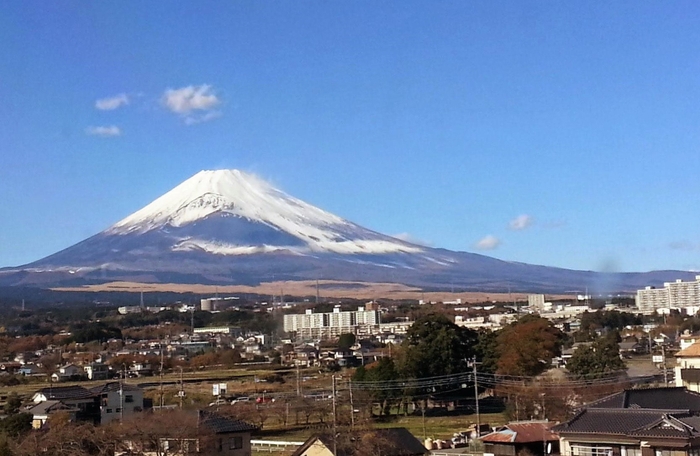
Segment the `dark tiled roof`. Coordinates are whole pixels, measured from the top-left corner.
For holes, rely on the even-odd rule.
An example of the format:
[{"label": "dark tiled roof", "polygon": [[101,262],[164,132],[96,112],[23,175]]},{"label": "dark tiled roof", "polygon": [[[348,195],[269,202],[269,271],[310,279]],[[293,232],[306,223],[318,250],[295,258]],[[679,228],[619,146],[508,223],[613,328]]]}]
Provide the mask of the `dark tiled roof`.
[{"label": "dark tiled roof", "polygon": [[[338,437],[336,456],[353,456],[357,447],[366,447],[368,441],[377,446],[378,452],[384,456],[421,456],[429,453],[422,443],[405,428],[389,428],[365,431],[358,431]],[[319,441],[332,452],[334,447],[333,436],[326,434],[311,437],[291,455],[299,456],[315,443]]]},{"label": "dark tiled roof", "polygon": [[556,426],[551,430],[558,433],[581,433],[614,434],[624,435],[634,431],[648,426],[656,422],[662,417],[663,413],[656,410],[605,409],[590,408],[581,412],[569,421]]},{"label": "dark tiled roof", "polygon": [[700,437],[700,417],[690,415],[685,411],[670,411],[631,409],[598,409],[592,408],[583,411],[567,423],[556,426],[551,430],[560,434],[574,433],[579,434],[610,434],[640,437],[678,438],[686,439]]},{"label": "dark tiled roof", "polygon": [[53,411],[62,410],[80,410],[75,406],[67,405],[62,403],[61,401],[53,400],[48,400],[35,405],[25,409],[24,411],[33,415],[45,415]]},{"label": "dark tiled roof", "polygon": [[676,388],[657,388],[626,390],[606,397],[590,404],[589,407],[602,408],[630,408],[663,410],[689,410],[693,412],[700,412],[700,394],[689,391],[682,387]]},{"label": "dark tiled roof", "polygon": [[258,429],[257,427],[244,421],[232,419],[213,412],[211,412],[204,410],[198,410],[198,423],[216,434],[232,433],[253,431]]},{"label": "dark tiled roof", "polygon": [[120,382],[116,381],[114,382],[109,382],[103,385],[90,388],[91,393],[100,394],[110,392],[116,392],[121,390],[119,389],[123,389],[123,391],[141,391],[141,388],[137,387],[137,386],[124,383],[121,387]]},{"label": "dark tiled roof", "polygon": [[47,399],[52,400],[80,399],[94,397],[93,393],[81,386],[66,386],[64,387],[49,387],[40,389],[38,392],[45,396]]}]

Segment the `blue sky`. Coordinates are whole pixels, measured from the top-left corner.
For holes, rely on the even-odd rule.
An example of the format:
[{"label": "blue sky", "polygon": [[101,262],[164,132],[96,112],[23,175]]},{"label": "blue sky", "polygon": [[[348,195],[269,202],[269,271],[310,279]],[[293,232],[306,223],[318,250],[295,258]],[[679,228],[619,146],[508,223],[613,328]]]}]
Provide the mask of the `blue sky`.
[{"label": "blue sky", "polygon": [[0,267],[31,262],[93,235],[141,207],[202,169],[237,168],[258,174],[293,195],[374,230],[456,250],[477,252],[503,259],[578,269],[640,271],[659,269],[700,269],[700,107],[700,5],[696,2],[502,2],[490,1],[383,1],[59,2],[3,2],[0,10]]}]

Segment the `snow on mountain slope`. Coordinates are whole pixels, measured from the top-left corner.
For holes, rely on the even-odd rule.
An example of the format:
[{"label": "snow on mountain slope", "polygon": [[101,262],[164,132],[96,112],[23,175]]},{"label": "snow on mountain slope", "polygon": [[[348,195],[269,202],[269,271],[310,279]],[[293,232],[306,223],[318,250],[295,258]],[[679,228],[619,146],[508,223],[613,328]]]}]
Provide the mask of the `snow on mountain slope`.
[{"label": "snow on mountain slope", "polygon": [[174,251],[199,250],[222,255],[238,255],[285,250],[298,253],[309,252],[329,252],[343,254],[363,253],[368,254],[403,253],[414,253],[424,251],[421,247],[368,230],[284,193],[258,177],[236,170],[217,170],[200,172],[138,211],[113,225],[103,233],[110,235],[144,234],[156,230],[164,230],[184,228],[196,223],[203,223],[212,218],[232,217],[241,218],[256,224],[261,224],[302,241],[301,245],[273,245],[227,242],[228,235],[220,239],[185,236],[172,246]]}]

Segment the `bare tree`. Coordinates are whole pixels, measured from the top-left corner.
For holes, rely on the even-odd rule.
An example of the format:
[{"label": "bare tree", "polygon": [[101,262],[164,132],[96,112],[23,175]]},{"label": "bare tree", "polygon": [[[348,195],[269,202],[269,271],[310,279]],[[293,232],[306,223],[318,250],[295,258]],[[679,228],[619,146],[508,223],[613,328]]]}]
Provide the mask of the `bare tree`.
[{"label": "bare tree", "polygon": [[147,416],[135,416],[121,423],[115,423],[110,426],[116,429],[118,436],[117,449],[130,452],[137,455],[147,452],[159,456],[164,456],[185,453],[194,449],[199,443],[199,434],[197,414],[179,410],[172,411],[152,413]]},{"label": "bare tree", "polygon": [[47,431],[38,431],[29,433],[21,442],[15,442],[12,452],[15,456],[50,456],[106,456],[114,454],[116,436],[109,427],[96,427],[90,423],[78,424],[54,420],[54,425]]}]

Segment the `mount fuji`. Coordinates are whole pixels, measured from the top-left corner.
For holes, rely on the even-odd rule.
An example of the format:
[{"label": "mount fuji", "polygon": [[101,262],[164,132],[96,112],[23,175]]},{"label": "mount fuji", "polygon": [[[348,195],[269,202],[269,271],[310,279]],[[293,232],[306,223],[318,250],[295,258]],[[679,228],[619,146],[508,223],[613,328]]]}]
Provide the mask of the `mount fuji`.
[{"label": "mount fuji", "polygon": [[75,245],[28,265],[0,270],[0,284],[45,286],[92,283],[116,280],[216,284],[254,284],[271,280],[306,280],[323,279],[370,282],[393,282],[432,288],[458,287],[469,290],[502,291],[508,288],[523,291],[559,292],[582,289],[604,283],[613,291],[628,290],[692,275],[678,271],[659,271],[648,273],[603,274],[590,271],[578,271],[504,261],[477,254],[425,247],[407,242],[367,229],[284,193],[258,177],[236,170],[217,170],[200,172],[146,206],[103,231]]}]

